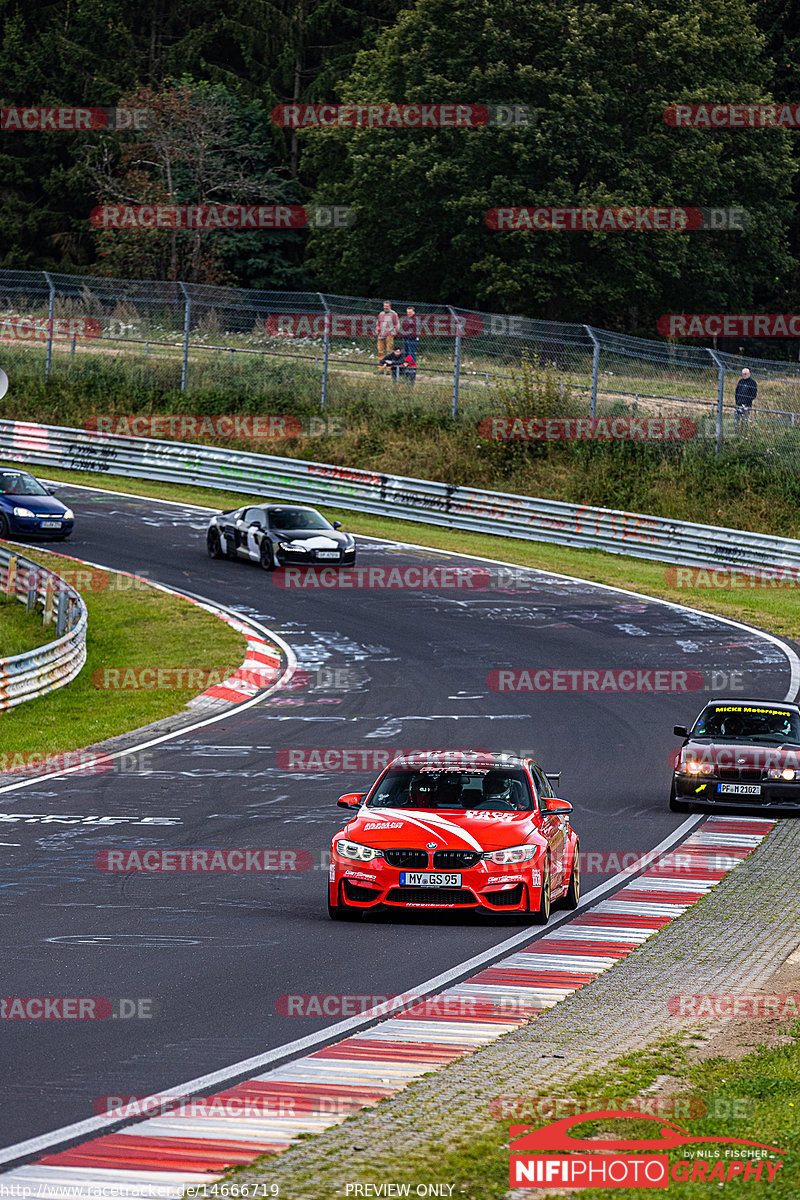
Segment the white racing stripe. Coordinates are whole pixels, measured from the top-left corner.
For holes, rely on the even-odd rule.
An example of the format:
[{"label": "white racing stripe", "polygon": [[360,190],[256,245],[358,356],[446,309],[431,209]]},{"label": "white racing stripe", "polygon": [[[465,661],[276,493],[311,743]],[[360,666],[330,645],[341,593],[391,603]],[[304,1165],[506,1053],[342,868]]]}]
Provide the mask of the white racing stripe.
[{"label": "white racing stripe", "polygon": [[430,814],[426,813],[424,817],[409,813],[405,810],[389,809],[377,810],[386,820],[390,819],[387,814],[391,813],[395,820],[399,810],[403,819],[421,828],[432,837],[444,831],[472,846],[475,850],[483,852],[483,847],[468,831],[453,823],[445,820],[437,814]]}]

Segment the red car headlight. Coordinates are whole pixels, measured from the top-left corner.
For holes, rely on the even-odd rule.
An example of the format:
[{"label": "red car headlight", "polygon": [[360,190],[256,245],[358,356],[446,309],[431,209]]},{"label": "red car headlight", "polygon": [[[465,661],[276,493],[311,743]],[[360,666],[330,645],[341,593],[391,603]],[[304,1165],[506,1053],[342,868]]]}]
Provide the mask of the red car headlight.
[{"label": "red car headlight", "polygon": [[383,856],[383,851],[344,839],[340,839],[336,841],[335,846],[337,853],[343,857],[359,861],[363,861],[367,862]]},{"label": "red car headlight", "polygon": [[483,854],[485,859],[500,865],[507,865],[532,860],[539,851],[539,846],[531,844],[526,844]]}]

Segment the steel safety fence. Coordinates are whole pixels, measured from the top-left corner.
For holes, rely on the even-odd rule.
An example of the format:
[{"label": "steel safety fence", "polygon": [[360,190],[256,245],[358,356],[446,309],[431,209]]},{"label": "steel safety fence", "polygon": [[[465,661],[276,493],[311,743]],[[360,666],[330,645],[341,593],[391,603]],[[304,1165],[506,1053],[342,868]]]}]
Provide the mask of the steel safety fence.
[{"label": "steel safety fence", "polygon": [[[366,298],[309,292],[280,292],[175,282],[137,281],[42,272],[0,271],[0,363],[13,381],[4,414],[20,415],[10,406],[27,378],[72,379],[102,408],[104,395],[121,384],[134,412],[166,393],[199,405],[226,395],[255,411],[269,411],[287,394],[334,413],[366,397],[396,411],[411,408],[476,420],[503,413],[528,417],[669,417],[684,420],[683,431],[720,453],[725,446],[765,448],[794,464],[800,445],[800,363],[733,355],[710,348],[632,337],[585,325],[482,312],[393,297]],[[758,388],[751,409],[736,407],[735,389],[743,368],[749,368]],[[394,350],[414,360],[413,370],[381,368],[381,359]]]},{"label": "steel safety fence", "polygon": [[11,550],[0,548],[0,589],[4,595],[23,603],[29,613],[41,604],[43,624],[54,628],[55,640],[20,654],[0,658],[0,711],[12,708],[24,702],[44,695],[66,685],[75,678],[85,664],[88,615],[85,603],[80,594],[55,572]]},{"label": "steel safety fence", "polygon": [[345,509],[403,518],[441,526],[581,548],[595,548],[675,564],[761,570],[768,568],[800,569],[800,542],[792,539],[615,510],[471,488],[296,459],[226,450],[201,444],[96,434],[70,428],[0,420],[0,459],[212,488],[250,496],[330,505]]}]

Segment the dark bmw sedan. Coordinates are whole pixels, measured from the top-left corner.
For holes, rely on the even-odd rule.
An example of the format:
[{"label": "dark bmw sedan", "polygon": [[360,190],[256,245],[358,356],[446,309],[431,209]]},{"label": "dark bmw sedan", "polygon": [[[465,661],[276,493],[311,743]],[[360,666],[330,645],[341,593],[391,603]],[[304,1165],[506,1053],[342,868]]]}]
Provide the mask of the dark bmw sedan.
[{"label": "dark bmw sedan", "polygon": [[38,539],[62,540],[70,535],[74,525],[74,514],[43,485],[29,473],[11,468],[0,468],[0,537],[34,537]]},{"label": "dark bmw sedan", "polygon": [[675,766],[670,801],[671,811],[689,811],[696,808],[749,808],[800,812],[800,707],[791,703],[739,699],[735,701],[717,700],[708,703],[690,730],[675,725],[674,734],[684,738]]},{"label": "dark bmw sedan", "polygon": [[239,558],[257,563],[266,570],[292,565],[351,566],[355,564],[356,552],[353,536],[340,530],[340,522],[331,523],[314,508],[294,505],[277,505],[260,503],[221,513],[211,519],[207,532],[207,549],[210,557]]}]

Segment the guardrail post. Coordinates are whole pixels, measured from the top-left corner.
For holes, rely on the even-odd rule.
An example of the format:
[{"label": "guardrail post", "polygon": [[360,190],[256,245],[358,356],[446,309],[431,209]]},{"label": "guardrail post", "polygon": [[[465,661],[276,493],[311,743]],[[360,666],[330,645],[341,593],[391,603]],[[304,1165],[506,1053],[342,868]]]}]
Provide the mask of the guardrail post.
[{"label": "guardrail post", "polygon": [[190,327],[191,298],[184,285],[180,280],[178,282],[185,298],[184,329],[182,370],[181,377],[181,391],[184,392],[186,388],[188,365],[188,354]]},{"label": "guardrail post", "polygon": [[456,315],[452,307],[448,305],[448,309],[455,322],[456,333],[455,336],[454,359],[453,393],[452,398],[452,417],[456,419],[458,412],[459,387],[460,375],[461,343],[461,331],[463,323]]},{"label": "guardrail post", "polygon": [[48,272],[43,272],[50,291],[48,317],[48,334],[46,351],[45,380],[47,383],[50,374],[52,355],[53,331],[54,311],[55,289]]},{"label": "guardrail post", "polygon": [[320,406],[320,410],[324,411],[326,407],[327,395],[328,367],[330,340],[330,310],[322,293],[317,293],[325,310],[324,335],[323,362]]},{"label": "guardrail post", "polygon": [[28,572],[27,587],[26,612],[31,612],[35,606],[38,594],[38,579],[35,571],[31,570]]},{"label": "guardrail post", "polygon": [[53,609],[54,591],[53,578],[51,574],[47,579],[46,584],[43,611],[43,625],[47,626],[53,621]]},{"label": "guardrail post", "polygon": [[592,380],[591,391],[591,403],[590,414],[593,421],[596,417],[599,368],[600,344],[593,331],[587,324],[583,326],[592,342],[593,346]]},{"label": "guardrail post", "polygon": [[718,389],[716,415],[715,450],[715,456],[720,455],[723,439],[723,417],[724,385],[725,369],[723,364],[714,350],[706,348],[709,354],[718,367]]},{"label": "guardrail post", "polygon": [[56,630],[57,637],[61,637],[64,633],[67,620],[68,593],[62,589],[59,594],[57,607]]}]

